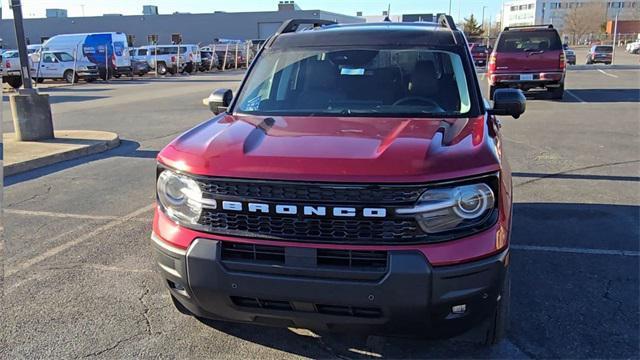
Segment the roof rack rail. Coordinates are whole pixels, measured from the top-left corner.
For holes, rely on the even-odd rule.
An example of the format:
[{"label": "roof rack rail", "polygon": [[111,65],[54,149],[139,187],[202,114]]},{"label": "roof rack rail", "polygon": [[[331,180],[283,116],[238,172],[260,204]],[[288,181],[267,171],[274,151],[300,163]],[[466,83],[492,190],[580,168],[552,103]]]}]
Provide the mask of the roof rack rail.
[{"label": "roof rack rail", "polygon": [[453,32],[458,30],[452,17],[451,15],[439,15],[438,22],[441,26],[449,29],[452,35],[455,44],[457,44],[457,40],[455,35]]},{"label": "roof rack rail", "polygon": [[305,24],[310,24],[314,28],[315,28],[327,25],[334,25],[338,23],[332,20],[312,19],[290,19],[285,21],[275,33],[276,36],[281,34],[294,32],[298,29],[300,25]]},{"label": "roof rack rail", "polygon": [[542,29],[540,28],[552,29],[554,28],[552,24],[545,24],[543,25],[527,25],[513,26],[509,26],[504,28],[504,31],[507,31],[515,29],[525,29],[529,28],[536,29],[534,28]]}]

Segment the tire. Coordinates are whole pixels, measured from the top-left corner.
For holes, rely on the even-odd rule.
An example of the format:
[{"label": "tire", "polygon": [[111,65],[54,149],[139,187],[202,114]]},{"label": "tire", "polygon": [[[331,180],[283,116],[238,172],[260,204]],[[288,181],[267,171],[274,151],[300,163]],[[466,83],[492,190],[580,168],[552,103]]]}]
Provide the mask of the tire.
[{"label": "tire", "polygon": [[39,85],[40,84],[44,82],[44,78],[37,78],[36,81]]},{"label": "tire", "polygon": [[76,74],[74,74],[73,70],[66,70],[63,75],[64,80],[68,83],[77,83],[78,81],[78,75]]},{"label": "tire", "polygon": [[114,74],[113,77],[116,78],[120,78],[121,76],[121,74]]},{"label": "tire", "polygon": [[467,341],[483,346],[488,347],[498,344],[505,338],[510,326],[511,277],[509,268],[507,268],[504,275],[500,296],[495,307],[487,317],[480,323],[476,327],[461,335],[460,340]]},{"label": "tire", "polygon": [[561,84],[561,86],[557,88],[550,88],[546,90],[550,93],[550,98],[556,100],[562,100],[564,93],[564,84]]},{"label": "tire", "polygon": [[165,63],[158,63],[157,66],[157,73],[160,75],[166,75],[168,71],[167,67]]},{"label": "tire", "polygon": [[12,88],[17,89],[21,87],[22,85],[22,77],[17,76],[13,76],[5,79],[5,82],[9,84]]},{"label": "tire", "polygon": [[611,65],[611,62],[605,62],[605,65]]},{"label": "tire", "polygon": [[191,316],[193,315],[188,309],[177,300],[174,296],[170,294],[171,299],[175,307],[181,314]]},{"label": "tire", "polygon": [[489,89],[489,100],[493,100],[495,91],[496,90],[496,86],[491,86],[490,84]]},{"label": "tire", "polygon": [[503,283],[502,292],[492,319],[491,326],[489,327],[486,340],[484,345],[493,345],[497,344],[506,337],[506,335],[510,328],[511,279],[511,273],[510,268],[507,268]]}]

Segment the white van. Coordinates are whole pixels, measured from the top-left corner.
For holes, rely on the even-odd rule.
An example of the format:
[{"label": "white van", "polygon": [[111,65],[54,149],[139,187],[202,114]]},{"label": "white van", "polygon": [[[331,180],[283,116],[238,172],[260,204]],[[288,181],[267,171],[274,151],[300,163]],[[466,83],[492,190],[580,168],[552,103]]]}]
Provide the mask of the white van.
[{"label": "white van", "polygon": [[98,66],[101,78],[107,78],[113,75],[117,77],[124,74],[131,75],[132,70],[126,34],[121,32],[105,32],[101,33],[65,34],[53,36],[42,44],[42,51],[64,51],[72,54],[77,54],[78,59],[86,60]]}]

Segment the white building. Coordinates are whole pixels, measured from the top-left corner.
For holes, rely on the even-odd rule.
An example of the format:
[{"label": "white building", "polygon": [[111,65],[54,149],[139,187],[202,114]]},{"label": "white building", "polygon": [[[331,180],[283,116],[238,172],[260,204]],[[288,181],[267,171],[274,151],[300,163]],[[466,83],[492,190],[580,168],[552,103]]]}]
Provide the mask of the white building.
[{"label": "white building", "polygon": [[607,11],[606,15],[603,12],[603,23],[606,16],[607,20],[611,20],[619,13],[619,20],[640,20],[640,0],[615,1],[593,0],[513,0],[503,2],[501,18],[503,27],[509,26],[528,25],[552,24],[557,28],[562,29],[564,21],[565,15],[569,10],[587,3],[606,3]]}]

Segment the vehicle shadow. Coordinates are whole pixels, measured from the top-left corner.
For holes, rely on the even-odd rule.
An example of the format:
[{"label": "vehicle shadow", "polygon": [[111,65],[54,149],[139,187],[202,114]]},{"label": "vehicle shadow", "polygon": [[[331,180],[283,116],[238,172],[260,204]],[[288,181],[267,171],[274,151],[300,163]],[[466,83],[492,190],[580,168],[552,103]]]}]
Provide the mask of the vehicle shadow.
[{"label": "vehicle shadow", "polygon": [[[101,99],[108,98],[108,96],[104,96],[82,95],[69,95],[51,94],[49,97],[49,103],[52,104],[66,103],[75,102],[81,102]],[[5,95],[3,97],[3,101],[9,101],[9,96]]]},{"label": "vehicle shadow", "polygon": [[[285,329],[198,319],[203,323],[229,335],[268,347],[304,357],[317,358],[497,358],[632,357],[638,356],[634,341],[638,335],[638,318],[631,319],[618,309],[638,309],[638,257],[585,252],[553,251],[554,247],[637,250],[640,236],[640,207],[607,204],[549,203],[515,203],[512,239],[512,313],[511,330],[506,340],[491,348],[472,343],[461,337],[445,340],[430,340],[401,337],[371,337],[355,334],[306,333]],[[522,249],[527,245],[540,247],[540,251]],[[592,336],[603,333],[612,334],[606,337]],[[566,349],[567,343],[572,343],[572,349]],[[616,266],[611,266],[611,260],[616,261]],[[579,319],[575,313],[577,309],[580,313]],[[601,294],[606,288],[609,293]]]},{"label": "vehicle shadow", "polygon": [[10,176],[4,177],[4,186],[6,187],[26,181],[38,178],[84,164],[95,161],[116,157],[122,157],[155,159],[159,151],[153,150],[139,150],[140,144],[134,141],[126,140],[121,139],[118,147],[101,153],[70,160],[46,166],[22,173]]},{"label": "vehicle shadow", "polygon": [[601,89],[568,89],[569,94],[566,94],[561,102],[574,103],[584,102],[589,103],[617,103],[628,102],[635,103],[640,102],[640,89],[634,89],[628,88],[620,89],[605,88]]}]

